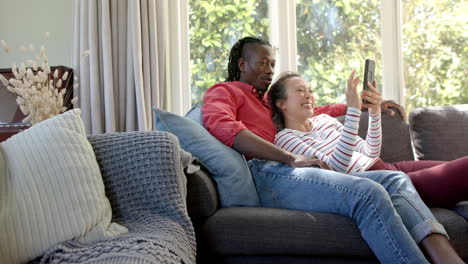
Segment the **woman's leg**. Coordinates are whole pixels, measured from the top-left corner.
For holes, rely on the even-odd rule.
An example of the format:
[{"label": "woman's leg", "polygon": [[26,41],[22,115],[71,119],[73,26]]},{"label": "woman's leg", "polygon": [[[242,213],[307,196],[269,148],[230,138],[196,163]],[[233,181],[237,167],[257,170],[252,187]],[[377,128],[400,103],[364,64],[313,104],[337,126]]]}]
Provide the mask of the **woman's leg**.
[{"label": "woman's leg", "polygon": [[[402,217],[404,223],[413,236],[415,240],[422,248],[431,261],[431,263],[464,263],[451,245],[445,231],[441,225],[437,222],[427,206],[425,206],[421,199],[417,194],[414,187],[409,180],[407,175],[400,174],[389,179],[382,174],[366,174],[360,176],[370,178],[383,185],[388,192],[397,211]],[[435,225],[434,232],[428,235],[424,232],[420,232],[426,227],[418,222],[418,214],[422,214],[419,216],[430,220],[431,225]],[[406,209],[409,205],[406,203],[409,202],[418,210],[414,211]]]},{"label": "woman's leg", "polygon": [[456,160],[447,162],[441,161],[409,161],[393,163],[395,168],[408,174],[410,177],[419,194],[426,204],[431,207],[440,207],[451,208],[461,201],[468,200],[468,157],[464,157]]},{"label": "woman's leg", "polygon": [[[365,240],[382,263],[427,263],[427,261],[408,230],[401,220],[409,215],[415,219],[408,222],[416,229],[423,226],[430,234],[432,219],[426,219],[420,212],[410,213],[399,215],[393,206],[391,198],[383,186],[372,180],[357,176],[347,175],[331,171],[314,168],[292,168],[284,164],[269,161],[251,160],[249,166],[254,177],[262,206],[319,212],[332,213],[350,217],[355,220]],[[386,175],[381,178],[390,180],[403,173],[387,171],[364,172],[363,175]],[[400,210],[416,210],[403,199],[395,198],[399,203]],[[412,230],[413,234],[425,233],[421,230]]]}]

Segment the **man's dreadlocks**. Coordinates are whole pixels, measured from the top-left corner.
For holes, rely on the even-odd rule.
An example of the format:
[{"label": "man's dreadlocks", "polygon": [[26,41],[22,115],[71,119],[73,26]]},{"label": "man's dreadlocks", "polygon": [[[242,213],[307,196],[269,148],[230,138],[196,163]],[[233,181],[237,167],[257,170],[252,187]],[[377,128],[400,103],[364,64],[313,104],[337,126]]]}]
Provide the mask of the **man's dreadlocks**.
[{"label": "man's dreadlocks", "polygon": [[265,45],[271,47],[270,43],[268,41],[260,39],[253,37],[244,37],[236,42],[232,48],[230,52],[229,60],[228,65],[228,76],[226,80],[226,82],[234,81],[238,81],[240,78],[240,70],[238,64],[239,59],[242,58],[242,54],[243,50],[245,44],[254,44]]}]

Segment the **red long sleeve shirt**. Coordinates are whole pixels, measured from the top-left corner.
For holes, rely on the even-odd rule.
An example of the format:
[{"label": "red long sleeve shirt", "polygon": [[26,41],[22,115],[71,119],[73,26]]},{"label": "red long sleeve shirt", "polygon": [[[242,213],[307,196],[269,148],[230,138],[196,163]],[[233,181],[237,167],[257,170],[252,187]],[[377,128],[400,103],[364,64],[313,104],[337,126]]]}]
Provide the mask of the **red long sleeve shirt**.
[{"label": "red long sleeve shirt", "polygon": [[[272,120],[272,113],[268,102],[265,97],[259,98],[256,89],[251,85],[238,81],[226,82],[216,84],[207,90],[203,100],[202,115],[203,126],[214,136],[226,145],[230,147],[233,145],[235,136],[242,130],[247,129],[262,138],[274,144],[276,132],[276,128]],[[334,116],[344,115],[346,112],[346,105],[327,105],[329,106],[314,107],[316,114],[325,113]]]}]

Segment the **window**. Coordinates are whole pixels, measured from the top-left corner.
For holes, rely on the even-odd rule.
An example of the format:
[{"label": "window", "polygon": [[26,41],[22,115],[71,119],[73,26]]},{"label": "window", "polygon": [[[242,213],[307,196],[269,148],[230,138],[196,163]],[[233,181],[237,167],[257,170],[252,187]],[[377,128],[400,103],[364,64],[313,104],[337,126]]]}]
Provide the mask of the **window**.
[{"label": "window", "polygon": [[468,23],[467,11],[468,3],[463,0],[435,0],[415,1],[403,0],[402,23],[403,60],[404,80],[406,89],[405,94],[405,103],[407,110],[417,107],[436,105],[445,105],[468,103],[468,80],[465,75],[468,67],[468,37],[466,30]]},{"label": "window", "polygon": [[190,12],[189,16],[190,22],[190,64],[192,96],[192,104],[200,102],[206,90],[214,84],[225,80],[227,76],[227,65],[230,49],[238,39],[247,36],[256,36],[264,39],[268,39],[269,26],[268,19],[268,0],[220,0],[214,1],[204,0],[189,0]]},{"label": "window", "polygon": [[405,0],[368,0],[364,1],[338,0],[231,0],[202,1],[189,0],[190,10],[190,59],[192,98],[193,103],[200,102],[206,90],[214,84],[225,79],[227,72],[226,68],[229,50],[236,40],[245,36],[255,36],[270,40],[275,49],[278,49],[276,73],[286,70],[296,71],[306,78],[317,93],[318,105],[345,102],[346,80],[353,68],[362,77],[365,59],[370,58],[376,60],[376,79],[385,99],[392,99],[405,105],[408,113],[413,107],[433,105],[468,103],[468,80],[465,76],[468,65],[468,39],[465,28],[468,24],[466,13],[468,6],[465,0],[427,0],[423,1]]},{"label": "window", "polygon": [[318,105],[345,103],[345,92],[347,79],[352,70],[356,70],[358,76],[362,76],[364,71],[364,60],[368,58],[376,61],[376,81],[381,82],[381,69],[380,12],[380,0],[359,1],[339,0],[324,0],[318,1],[298,0],[296,8],[298,67],[298,73],[304,76],[306,80],[310,82],[315,91]]}]

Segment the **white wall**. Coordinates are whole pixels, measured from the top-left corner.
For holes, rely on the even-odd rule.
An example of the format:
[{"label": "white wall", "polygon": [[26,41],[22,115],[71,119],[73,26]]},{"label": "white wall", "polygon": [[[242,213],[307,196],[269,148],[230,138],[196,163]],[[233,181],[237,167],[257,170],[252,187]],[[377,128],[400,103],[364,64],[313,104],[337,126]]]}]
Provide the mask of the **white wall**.
[{"label": "white wall", "polygon": [[[50,66],[61,65],[71,67],[72,57],[72,41],[73,33],[72,0],[0,0],[0,39],[5,40],[10,48],[10,53],[5,53],[0,45],[0,68],[10,68],[14,62],[18,63],[28,59],[34,59],[33,55],[29,52],[24,56],[18,48],[22,45],[29,48],[29,44],[33,44],[37,53],[42,45],[46,47]],[[45,32],[50,32],[50,37],[46,42],[45,37]]]}]

